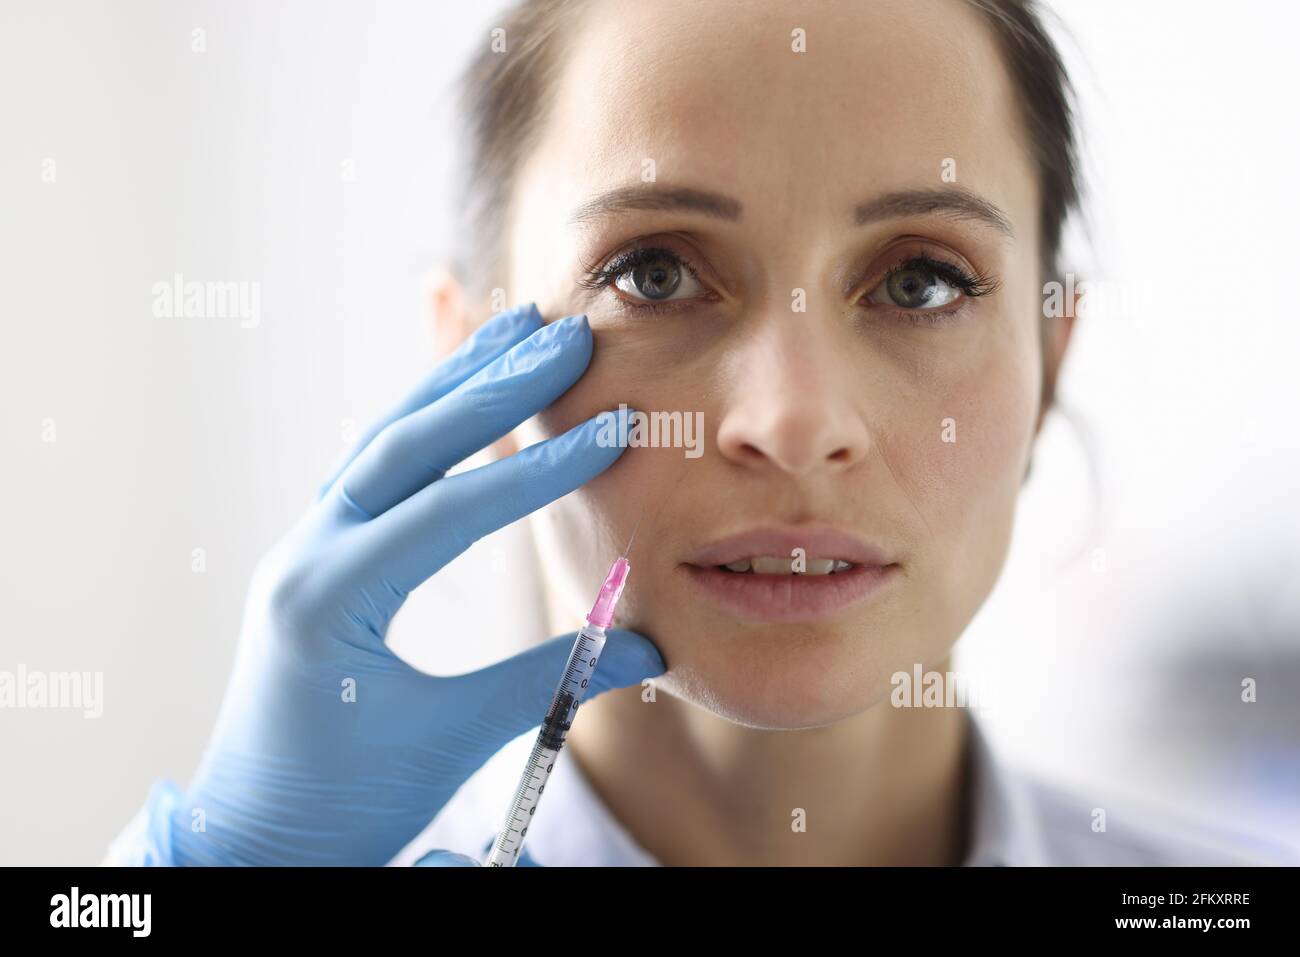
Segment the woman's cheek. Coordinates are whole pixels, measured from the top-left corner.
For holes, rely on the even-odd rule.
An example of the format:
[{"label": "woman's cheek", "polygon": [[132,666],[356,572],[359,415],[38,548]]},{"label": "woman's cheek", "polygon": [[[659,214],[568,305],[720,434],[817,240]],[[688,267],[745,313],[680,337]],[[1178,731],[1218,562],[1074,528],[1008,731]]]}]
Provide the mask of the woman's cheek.
[{"label": "woman's cheek", "polygon": [[[642,559],[653,554],[657,532],[651,520],[669,485],[682,477],[683,450],[640,446],[626,448],[613,464],[578,489],[538,511],[534,519],[546,568],[544,572],[567,606],[575,609],[594,595],[614,556],[620,554],[638,521],[649,515],[637,534]],[[516,432],[521,445],[552,438],[603,412],[617,410],[621,404],[643,412],[677,407],[667,400],[678,390],[656,370],[647,370],[645,360],[636,363],[637,345],[625,346],[618,338],[594,329],[593,358],[587,370],[570,389]],[[638,597],[647,586],[654,588],[650,566],[643,559],[622,600],[616,624],[625,627],[637,617]]]},{"label": "woman's cheek", "polygon": [[1016,504],[1027,464],[1038,403],[1039,381],[1033,359],[1008,350],[991,353],[990,360],[951,383],[931,410],[933,436],[917,445],[915,453],[927,478],[925,484],[931,499],[922,507],[938,548],[930,553],[935,569],[946,578],[958,608],[973,615],[999,577],[1010,542]]}]

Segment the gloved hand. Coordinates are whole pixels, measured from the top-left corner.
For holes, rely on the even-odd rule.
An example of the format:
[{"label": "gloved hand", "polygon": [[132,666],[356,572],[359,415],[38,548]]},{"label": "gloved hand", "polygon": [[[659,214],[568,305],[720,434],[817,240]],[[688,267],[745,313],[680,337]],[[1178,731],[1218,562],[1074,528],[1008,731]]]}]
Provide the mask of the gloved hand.
[{"label": "gloved hand", "polygon": [[[578,379],[589,363],[593,341],[585,315],[545,325],[532,304],[495,316],[400,405],[365,434],[298,525],[261,561],[251,584],[234,668],[214,732],[191,786],[183,793],[169,780],[155,784],[149,800],[109,852],[120,863],[175,865],[384,865],[425,827],[468,777],[506,743],[541,723],[577,633],[569,633],[476,672],[454,677],[430,677],[397,658],[384,643],[389,623],[411,591],[483,536],[578,488],[614,463],[623,449],[598,444],[602,415],[490,465],[446,478],[444,472],[549,405]],[[611,629],[589,693],[595,695],[664,673],[664,662],[651,642],[637,634]],[[434,640],[474,640],[473,632],[462,629]]]}]

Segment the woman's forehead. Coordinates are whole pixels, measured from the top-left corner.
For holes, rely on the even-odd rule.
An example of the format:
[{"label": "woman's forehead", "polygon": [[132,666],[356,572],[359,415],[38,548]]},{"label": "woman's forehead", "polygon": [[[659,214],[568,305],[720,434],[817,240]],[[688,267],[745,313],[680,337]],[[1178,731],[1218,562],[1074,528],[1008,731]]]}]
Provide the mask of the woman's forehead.
[{"label": "woman's forehead", "polygon": [[818,218],[845,217],[856,204],[892,191],[939,184],[945,173],[1015,217],[1033,213],[1034,169],[1019,124],[1015,94],[984,15],[960,0],[878,0],[861,3],[820,3],[668,0],[651,5],[617,0],[586,3],[572,35],[563,38],[564,55],[543,132],[523,175],[543,176],[547,219],[566,218],[593,191],[640,179],[706,184],[745,199],[780,219],[799,209]]}]

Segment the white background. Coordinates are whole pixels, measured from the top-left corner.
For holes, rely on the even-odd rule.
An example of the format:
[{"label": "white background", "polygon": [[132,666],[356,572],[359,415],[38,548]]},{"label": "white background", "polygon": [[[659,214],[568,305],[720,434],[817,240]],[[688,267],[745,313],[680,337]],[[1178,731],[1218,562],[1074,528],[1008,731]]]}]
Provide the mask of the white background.
[{"label": "white background", "polygon": [[[424,371],[433,350],[426,306],[427,271],[445,247],[449,80],[492,26],[497,3],[140,2],[116,4],[7,0],[0,9],[0,587],[0,670],[103,671],[105,713],[0,710],[0,864],[93,864],[161,775],[186,783],[208,737],[232,659],[247,579],[258,557],[294,521],[347,439]],[[1007,754],[1081,788],[1117,788],[1214,816],[1219,824],[1300,838],[1300,639],[1297,399],[1296,233],[1299,220],[1294,4],[1076,1],[1056,4],[1075,39],[1065,43],[1085,102],[1092,230],[1075,261],[1109,296],[1080,326],[1060,391],[1094,435],[1106,500],[1092,523],[1084,453],[1064,419],[1054,416],[1041,440],[1004,578],[960,645],[961,666],[1016,690],[985,717]],[[475,656],[453,659],[437,640],[458,627],[489,563],[522,561],[517,527],[484,540],[418,593],[393,628],[400,653],[435,672],[474,668],[540,636],[525,602],[486,624]],[[155,319],[151,287],[179,272],[190,279],[260,281],[262,321]],[[1240,704],[1241,678],[1259,678],[1260,703]],[[206,30],[206,53],[191,51],[193,29]],[[191,571],[193,549],[206,551],[206,572]]]}]

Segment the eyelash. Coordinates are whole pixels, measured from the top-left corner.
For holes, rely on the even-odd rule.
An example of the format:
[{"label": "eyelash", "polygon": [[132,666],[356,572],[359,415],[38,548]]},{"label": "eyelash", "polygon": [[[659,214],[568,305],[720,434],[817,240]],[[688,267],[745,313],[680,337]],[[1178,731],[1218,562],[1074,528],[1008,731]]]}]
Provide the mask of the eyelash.
[{"label": "eyelash", "polygon": [[[698,273],[691,263],[672,251],[661,247],[635,247],[617,256],[605,266],[586,270],[588,275],[578,280],[578,285],[591,290],[598,290],[612,285],[624,274],[640,265],[659,260],[667,259],[686,269],[698,282],[702,282]],[[683,307],[692,305],[691,301],[666,301],[661,303],[645,302],[633,302],[619,297],[620,305],[641,312],[655,314],[675,311]]]},{"label": "eyelash", "polygon": [[[961,291],[965,297],[973,299],[991,294],[999,288],[1001,282],[991,275],[970,273],[953,263],[923,255],[912,255],[899,262],[885,273],[872,291],[903,270],[923,268]],[[579,278],[578,285],[591,290],[599,290],[613,285],[621,276],[640,265],[666,258],[686,269],[697,281],[701,281],[697,272],[690,262],[670,250],[660,247],[636,247],[618,255],[603,267],[588,267],[586,276]],[[895,313],[916,324],[941,325],[951,320],[959,309],[909,309],[893,306]],[[692,303],[668,301],[661,303],[628,301],[619,297],[620,306],[643,313],[655,314],[675,311]]]},{"label": "eyelash", "polygon": [[[921,267],[962,292],[963,296],[972,299],[993,294],[1000,286],[1000,281],[992,275],[978,273],[972,274],[956,264],[921,254],[909,256],[889,269],[871,291],[873,292],[897,273]],[[927,309],[909,309],[897,306],[886,306],[892,311],[917,325],[940,326],[954,319],[961,309],[961,302],[955,307],[950,306]]]}]

